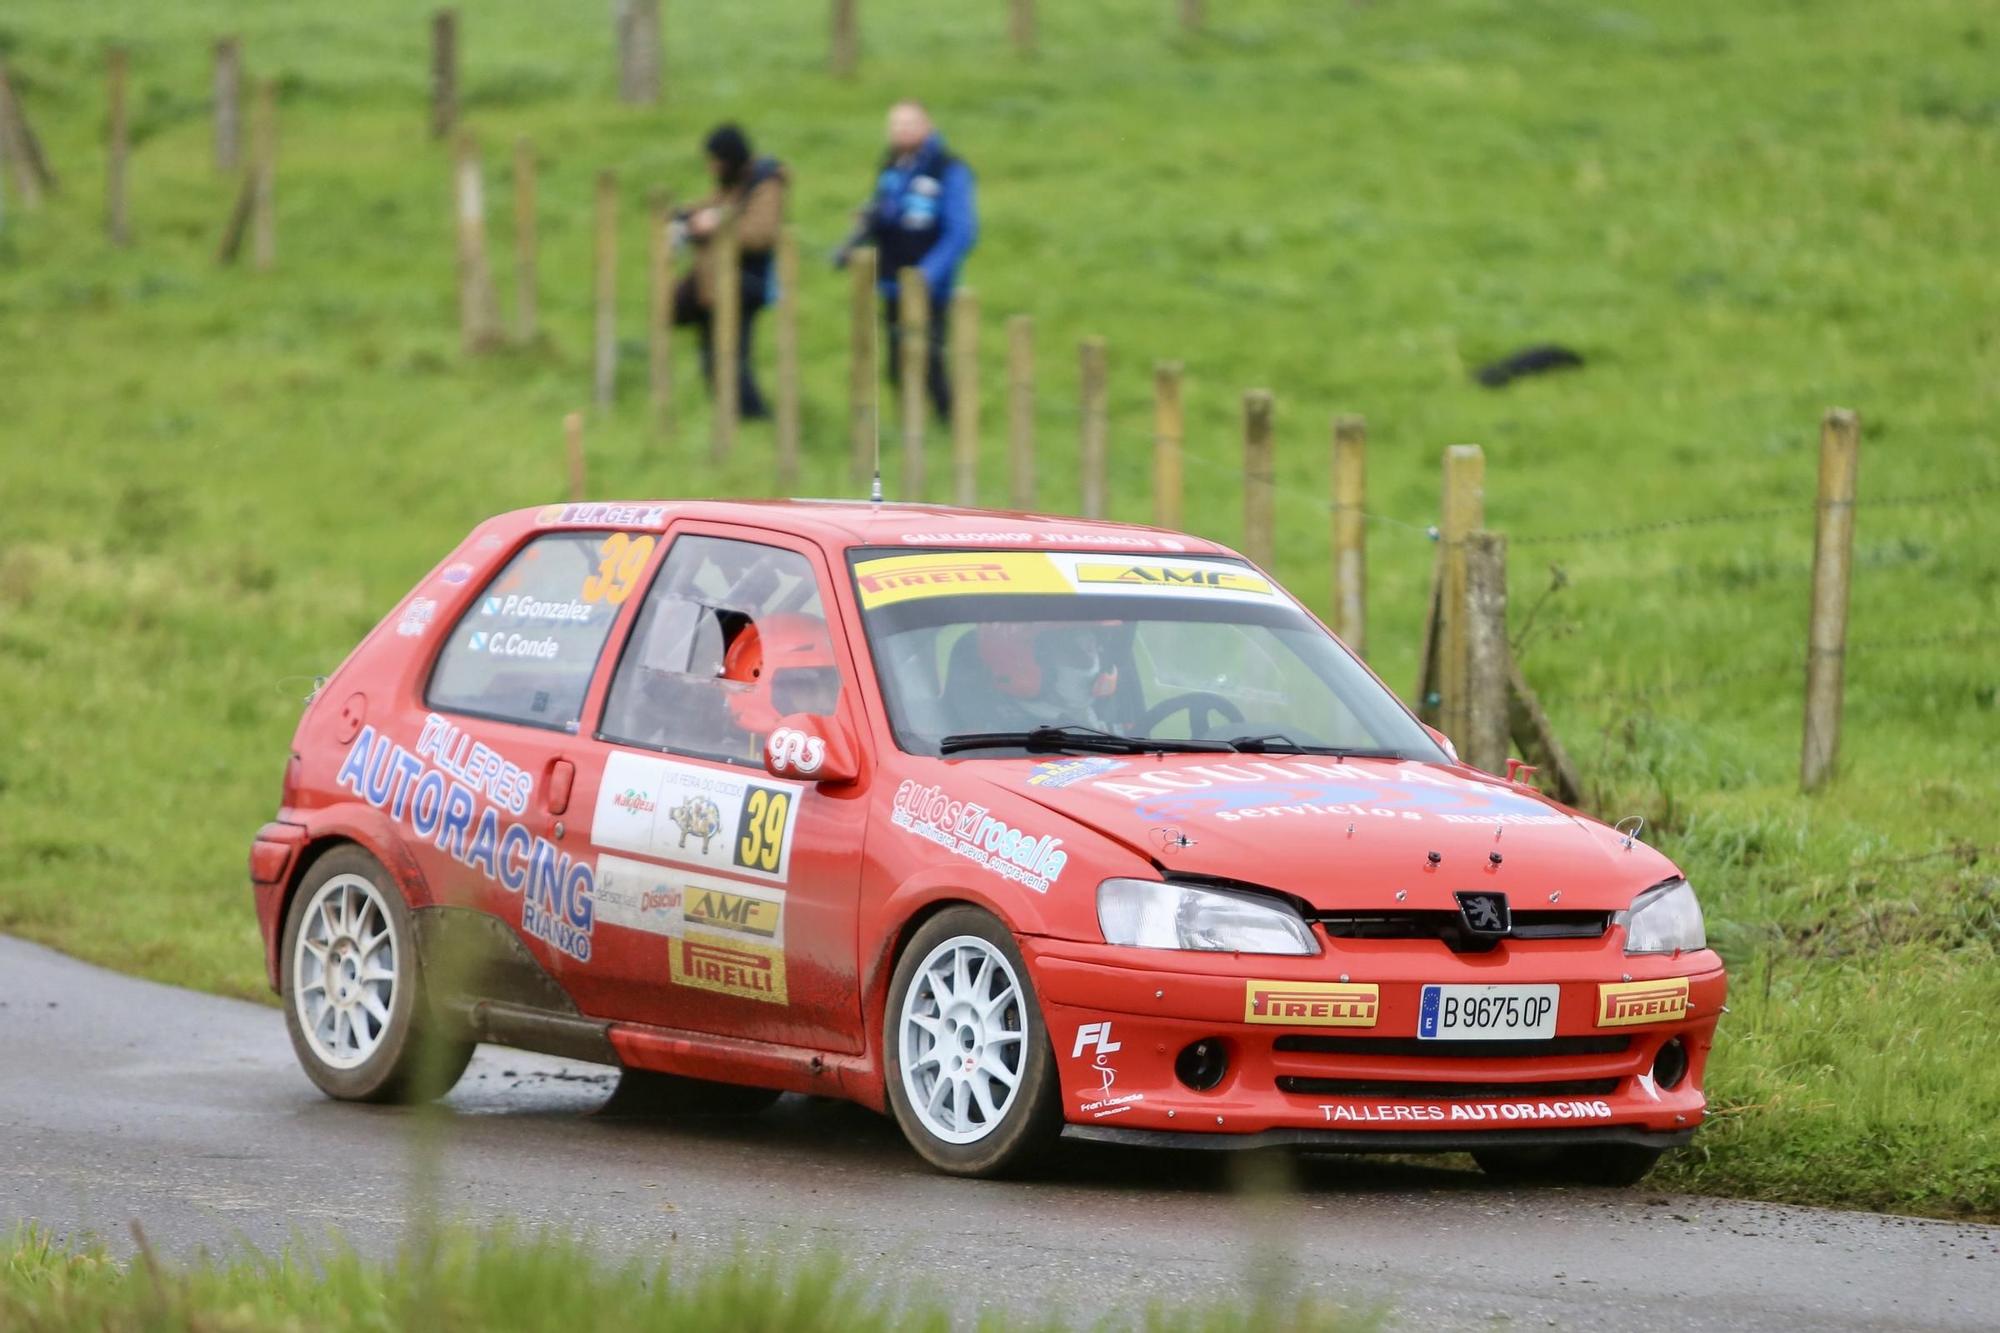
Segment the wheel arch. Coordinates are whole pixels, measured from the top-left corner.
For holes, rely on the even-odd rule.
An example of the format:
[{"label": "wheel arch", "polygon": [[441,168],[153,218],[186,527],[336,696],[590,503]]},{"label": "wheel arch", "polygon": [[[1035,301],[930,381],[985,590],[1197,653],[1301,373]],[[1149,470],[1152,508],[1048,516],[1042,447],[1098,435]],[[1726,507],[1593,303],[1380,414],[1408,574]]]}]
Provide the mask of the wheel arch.
[{"label": "wheel arch", "polygon": [[408,854],[396,855],[401,845],[372,836],[364,830],[344,825],[318,830],[303,844],[281,889],[266,950],[267,981],[275,993],[282,990],[283,943],[284,931],[296,894],[317,863],[327,854],[342,847],[354,846],[369,854],[388,871],[390,880],[408,907],[416,907],[424,900],[421,870]]}]

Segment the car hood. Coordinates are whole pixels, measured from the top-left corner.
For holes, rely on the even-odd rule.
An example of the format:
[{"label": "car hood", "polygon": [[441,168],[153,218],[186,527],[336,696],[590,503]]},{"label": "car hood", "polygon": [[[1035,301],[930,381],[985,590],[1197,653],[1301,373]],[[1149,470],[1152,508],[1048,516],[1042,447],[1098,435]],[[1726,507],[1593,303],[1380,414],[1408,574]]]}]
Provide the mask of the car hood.
[{"label": "car hood", "polygon": [[1504,891],[1517,908],[1612,910],[1628,907],[1635,893],[1678,872],[1662,855],[1529,789],[1468,768],[1411,761],[1304,756],[1176,755],[966,761],[954,766],[1120,843],[1153,862],[1163,874],[1215,877],[1281,890],[1321,908],[1453,909],[1459,891]]}]

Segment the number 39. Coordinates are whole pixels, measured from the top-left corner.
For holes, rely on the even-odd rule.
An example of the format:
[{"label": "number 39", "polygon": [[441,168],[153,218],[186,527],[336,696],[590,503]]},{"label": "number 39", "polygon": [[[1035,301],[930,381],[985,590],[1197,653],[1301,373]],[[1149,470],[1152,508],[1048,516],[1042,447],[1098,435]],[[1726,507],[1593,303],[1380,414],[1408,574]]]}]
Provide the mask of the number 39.
[{"label": "number 39", "polygon": [[656,537],[648,535],[634,539],[626,532],[616,532],[607,538],[600,549],[601,562],[597,571],[584,580],[581,591],[582,600],[593,603],[602,602],[618,605],[628,598],[655,547]]}]

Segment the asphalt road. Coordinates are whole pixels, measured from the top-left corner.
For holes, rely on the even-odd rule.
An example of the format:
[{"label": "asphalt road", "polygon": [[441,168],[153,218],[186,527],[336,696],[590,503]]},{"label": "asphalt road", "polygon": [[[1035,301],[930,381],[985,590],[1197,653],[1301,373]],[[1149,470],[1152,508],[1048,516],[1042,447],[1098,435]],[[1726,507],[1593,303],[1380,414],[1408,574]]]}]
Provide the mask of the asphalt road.
[{"label": "asphalt road", "polygon": [[334,1228],[367,1252],[392,1248],[411,1213],[416,1162],[434,1163],[445,1209],[464,1220],[581,1229],[610,1251],[700,1259],[738,1247],[805,1253],[831,1248],[890,1289],[959,1307],[1087,1318],[1186,1299],[1229,1300],[1261,1283],[1363,1305],[1386,1301],[1407,1328],[2000,1328],[2000,1229],[1626,1191],[1514,1190],[1487,1185],[1476,1171],[1330,1158],[1301,1162],[1286,1194],[1244,1190],[1237,1157],[1077,1148],[1048,1179],[1025,1183],[962,1182],[931,1174],[906,1150],[887,1121],[850,1107],[792,1097],[752,1120],[677,1124],[595,1116],[616,1081],[612,1071],[487,1048],[423,1137],[411,1112],[327,1102],[297,1070],[277,1011],[126,978],[0,936],[0,1229],[31,1219],[65,1234],[92,1231],[121,1247],[135,1218],[156,1247],[175,1253],[322,1238]]}]

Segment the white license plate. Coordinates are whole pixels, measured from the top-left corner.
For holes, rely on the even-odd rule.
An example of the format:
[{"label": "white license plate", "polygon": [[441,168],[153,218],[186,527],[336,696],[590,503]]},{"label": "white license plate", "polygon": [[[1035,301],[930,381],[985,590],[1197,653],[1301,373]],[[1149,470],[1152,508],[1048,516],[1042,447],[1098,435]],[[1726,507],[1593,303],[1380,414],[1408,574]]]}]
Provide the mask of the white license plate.
[{"label": "white license plate", "polygon": [[1555,1035],[1560,987],[1555,985],[1432,985],[1423,987],[1418,1030],[1421,1040],[1486,1040],[1551,1038]]}]

